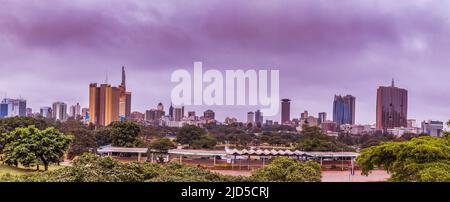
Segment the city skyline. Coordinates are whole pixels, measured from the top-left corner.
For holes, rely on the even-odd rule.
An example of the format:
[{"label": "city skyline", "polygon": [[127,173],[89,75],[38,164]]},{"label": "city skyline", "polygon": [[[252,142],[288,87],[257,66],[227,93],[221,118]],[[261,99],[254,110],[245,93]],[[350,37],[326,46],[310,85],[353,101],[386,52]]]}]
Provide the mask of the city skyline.
[{"label": "city skyline", "polygon": [[[160,2],[138,3],[134,1],[116,2],[105,8],[102,1],[95,2],[75,1],[71,3],[55,2],[52,7],[45,7],[35,2],[5,1],[0,10],[0,70],[10,74],[2,74],[0,81],[0,93],[11,98],[24,98],[34,111],[60,100],[70,105],[79,102],[82,107],[88,106],[87,84],[94,82],[101,83],[107,74],[111,84],[120,84],[120,66],[127,66],[127,89],[133,92],[132,111],[144,112],[154,107],[156,103],[162,102],[168,107],[170,103],[170,73],[177,68],[191,69],[194,61],[203,61],[205,69],[247,68],[280,68],[280,98],[291,98],[291,119],[300,117],[300,113],[306,110],[315,115],[320,112],[332,113],[333,94],[350,94],[356,97],[356,123],[373,124],[376,120],[376,91],[379,86],[386,86],[394,77],[400,87],[408,90],[408,118],[420,120],[447,120],[450,113],[448,89],[450,85],[446,77],[450,72],[448,57],[450,41],[448,37],[450,26],[446,19],[450,16],[445,2],[413,1],[409,4],[368,2],[348,1],[330,6],[314,1],[291,2],[276,5],[271,1],[260,4],[211,1],[191,4],[187,9],[181,4],[174,5]],[[186,106],[188,110],[200,113],[210,108],[214,110],[218,120],[222,121],[228,116],[245,122],[248,111],[255,111],[260,107]],[[280,119],[281,110],[278,116],[264,118],[276,121]],[[349,4],[359,9],[346,9]],[[78,14],[76,19],[72,13]]]}]

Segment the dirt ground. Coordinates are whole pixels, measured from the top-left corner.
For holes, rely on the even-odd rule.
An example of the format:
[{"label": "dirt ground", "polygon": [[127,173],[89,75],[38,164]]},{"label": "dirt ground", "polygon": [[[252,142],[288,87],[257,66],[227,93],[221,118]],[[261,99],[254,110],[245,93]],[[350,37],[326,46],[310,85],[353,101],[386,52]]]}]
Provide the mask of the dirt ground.
[{"label": "dirt ground", "polygon": [[[361,171],[356,171],[355,175],[351,176],[349,171],[322,171],[322,182],[377,182],[386,181],[390,176],[386,171],[380,170],[376,170],[371,172],[368,176],[360,175]],[[249,171],[227,170],[213,170],[211,171],[215,172],[228,175],[233,175],[250,176],[251,172]]]}]

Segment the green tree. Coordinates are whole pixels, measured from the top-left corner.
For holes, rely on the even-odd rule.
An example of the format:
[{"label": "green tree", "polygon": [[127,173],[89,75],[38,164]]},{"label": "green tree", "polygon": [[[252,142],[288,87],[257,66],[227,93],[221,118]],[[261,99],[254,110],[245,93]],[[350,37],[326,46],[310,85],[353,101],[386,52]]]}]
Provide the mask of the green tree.
[{"label": "green tree", "polygon": [[192,125],[185,125],[179,130],[176,136],[176,139],[178,143],[183,144],[187,144],[191,145],[194,141],[198,140],[202,137],[206,135],[206,131],[203,129],[199,127]]},{"label": "green tree", "polygon": [[74,138],[69,147],[68,154],[68,158],[72,160],[75,156],[82,155],[82,154],[87,152],[91,152],[97,147],[96,140],[95,136],[94,136],[92,131],[84,128],[80,128],[76,129],[70,133],[68,133],[74,137]]},{"label": "green tree", "polygon": [[46,128],[55,125],[51,121],[42,117],[35,118],[31,117],[22,117],[16,116],[18,117],[12,117],[8,118],[0,119],[0,133],[7,133],[13,131],[15,128],[20,127],[24,127],[33,125],[37,128],[42,130]]},{"label": "green tree", "polygon": [[255,170],[250,177],[250,180],[260,182],[321,182],[321,173],[320,166],[317,162],[311,161],[304,162],[300,162],[294,159],[287,157],[277,157],[266,167]]},{"label": "green tree", "polygon": [[351,151],[355,150],[349,147],[344,144],[337,141],[332,137],[326,135],[322,133],[321,129],[319,127],[311,126],[307,126],[305,125],[300,133],[300,138],[298,142],[297,143],[296,148],[303,151]]},{"label": "green tree", "polygon": [[194,140],[191,145],[192,148],[197,149],[210,149],[214,148],[214,147],[217,143],[216,139],[214,137],[207,135],[203,135],[205,136],[201,136],[200,139]]},{"label": "green tree", "polygon": [[59,162],[72,139],[71,137],[64,134],[52,127],[48,128],[44,130],[40,130],[34,126],[29,126],[27,127],[20,127],[9,133],[3,134],[4,138],[4,145],[3,154],[5,163],[9,165],[18,165],[19,163],[27,167],[41,163],[42,163],[47,171],[49,163]]},{"label": "green tree", "polygon": [[149,148],[152,149],[163,151],[167,151],[167,150],[175,148],[175,144],[168,138],[161,138],[154,141],[150,144]]},{"label": "green tree", "polygon": [[139,137],[138,139],[139,132],[140,134],[140,129],[139,125],[134,122],[128,121],[124,121],[126,122],[113,122],[111,125],[111,141],[113,146],[124,147],[135,147],[139,145],[141,143]]},{"label": "green tree", "polygon": [[450,181],[450,138],[437,138],[429,136],[421,136],[408,141],[398,142],[387,142],[380,145],[368,148],[362,150],[357,160],[358,165],[362,167],[362,173],[366,175],[376,167],[380,167],[391,173],[390,181]]},{"label": "green tree", "polygon": [[98,146],[102,146],[107,145],[112,143],[112,129],[108,127],[100,127],[93,132],[94,134],[95,139],[97,147]]}]

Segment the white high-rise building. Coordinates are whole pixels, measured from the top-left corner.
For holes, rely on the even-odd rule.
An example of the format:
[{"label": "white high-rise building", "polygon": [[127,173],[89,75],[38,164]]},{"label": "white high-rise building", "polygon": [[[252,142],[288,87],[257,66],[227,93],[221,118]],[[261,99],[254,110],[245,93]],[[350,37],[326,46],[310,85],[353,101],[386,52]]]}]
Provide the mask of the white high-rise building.
[{"label": "white high-rise building", "polygon": [[65,103],[61,102],[54,102],[52,106],[52,118],[54,118],[56,120],[62,121],[66,121],[67,119],[67,105]]}]

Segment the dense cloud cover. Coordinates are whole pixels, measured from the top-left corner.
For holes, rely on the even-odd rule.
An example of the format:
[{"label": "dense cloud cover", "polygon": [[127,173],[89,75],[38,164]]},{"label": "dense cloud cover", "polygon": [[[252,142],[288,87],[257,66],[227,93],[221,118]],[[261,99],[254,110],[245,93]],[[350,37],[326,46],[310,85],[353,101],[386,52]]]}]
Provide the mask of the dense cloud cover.
[{"label": "dense cloud cover", "polygon": [[[375,99],[377,86],[390,84],[391,79],[395,77],[397,86],[405,88],[409,91],[409,118],[447,120],[450,115],[450,80],[450,1],[411,0],[395,1],[366,1],[352,0],[330,1],[321,0],[283,1],[230,0],[226,1],[207,0],[189,1],[119,1],[90,1],[86,0],[70,1],[25,1],[3,0],[0,7],[0,92],[10,97],[24,97],[35,111],[59,99],[70,105],[79,102],[84,106],[88,106],[88,83],[93,82],[104,82],[106,73],[111,84],[120,84],[120,66],[127,66],[128,89],[133,92],[133,110],[143,111],[155,107],[160,100],[167,106],[170,102],[170,90],[175,85],[170,83],[170,76],[173,70],[180,68],[192,69],[193,61],[203,61],[205,69],[263,69],[272,68],[280,70],[281,82],[281,96],[293,99],[291,115],[298,118],[303,110],[309,110],[312,115],[325,110],[331,119],[333,94],[351,94],[356,96],[356,119],[358,123],[373,123],[375,119]],[[228,115],[245,121],[245,112],[258,107],[186,107],[199,113],[208,108],[216,109],[219,121]]]}]

